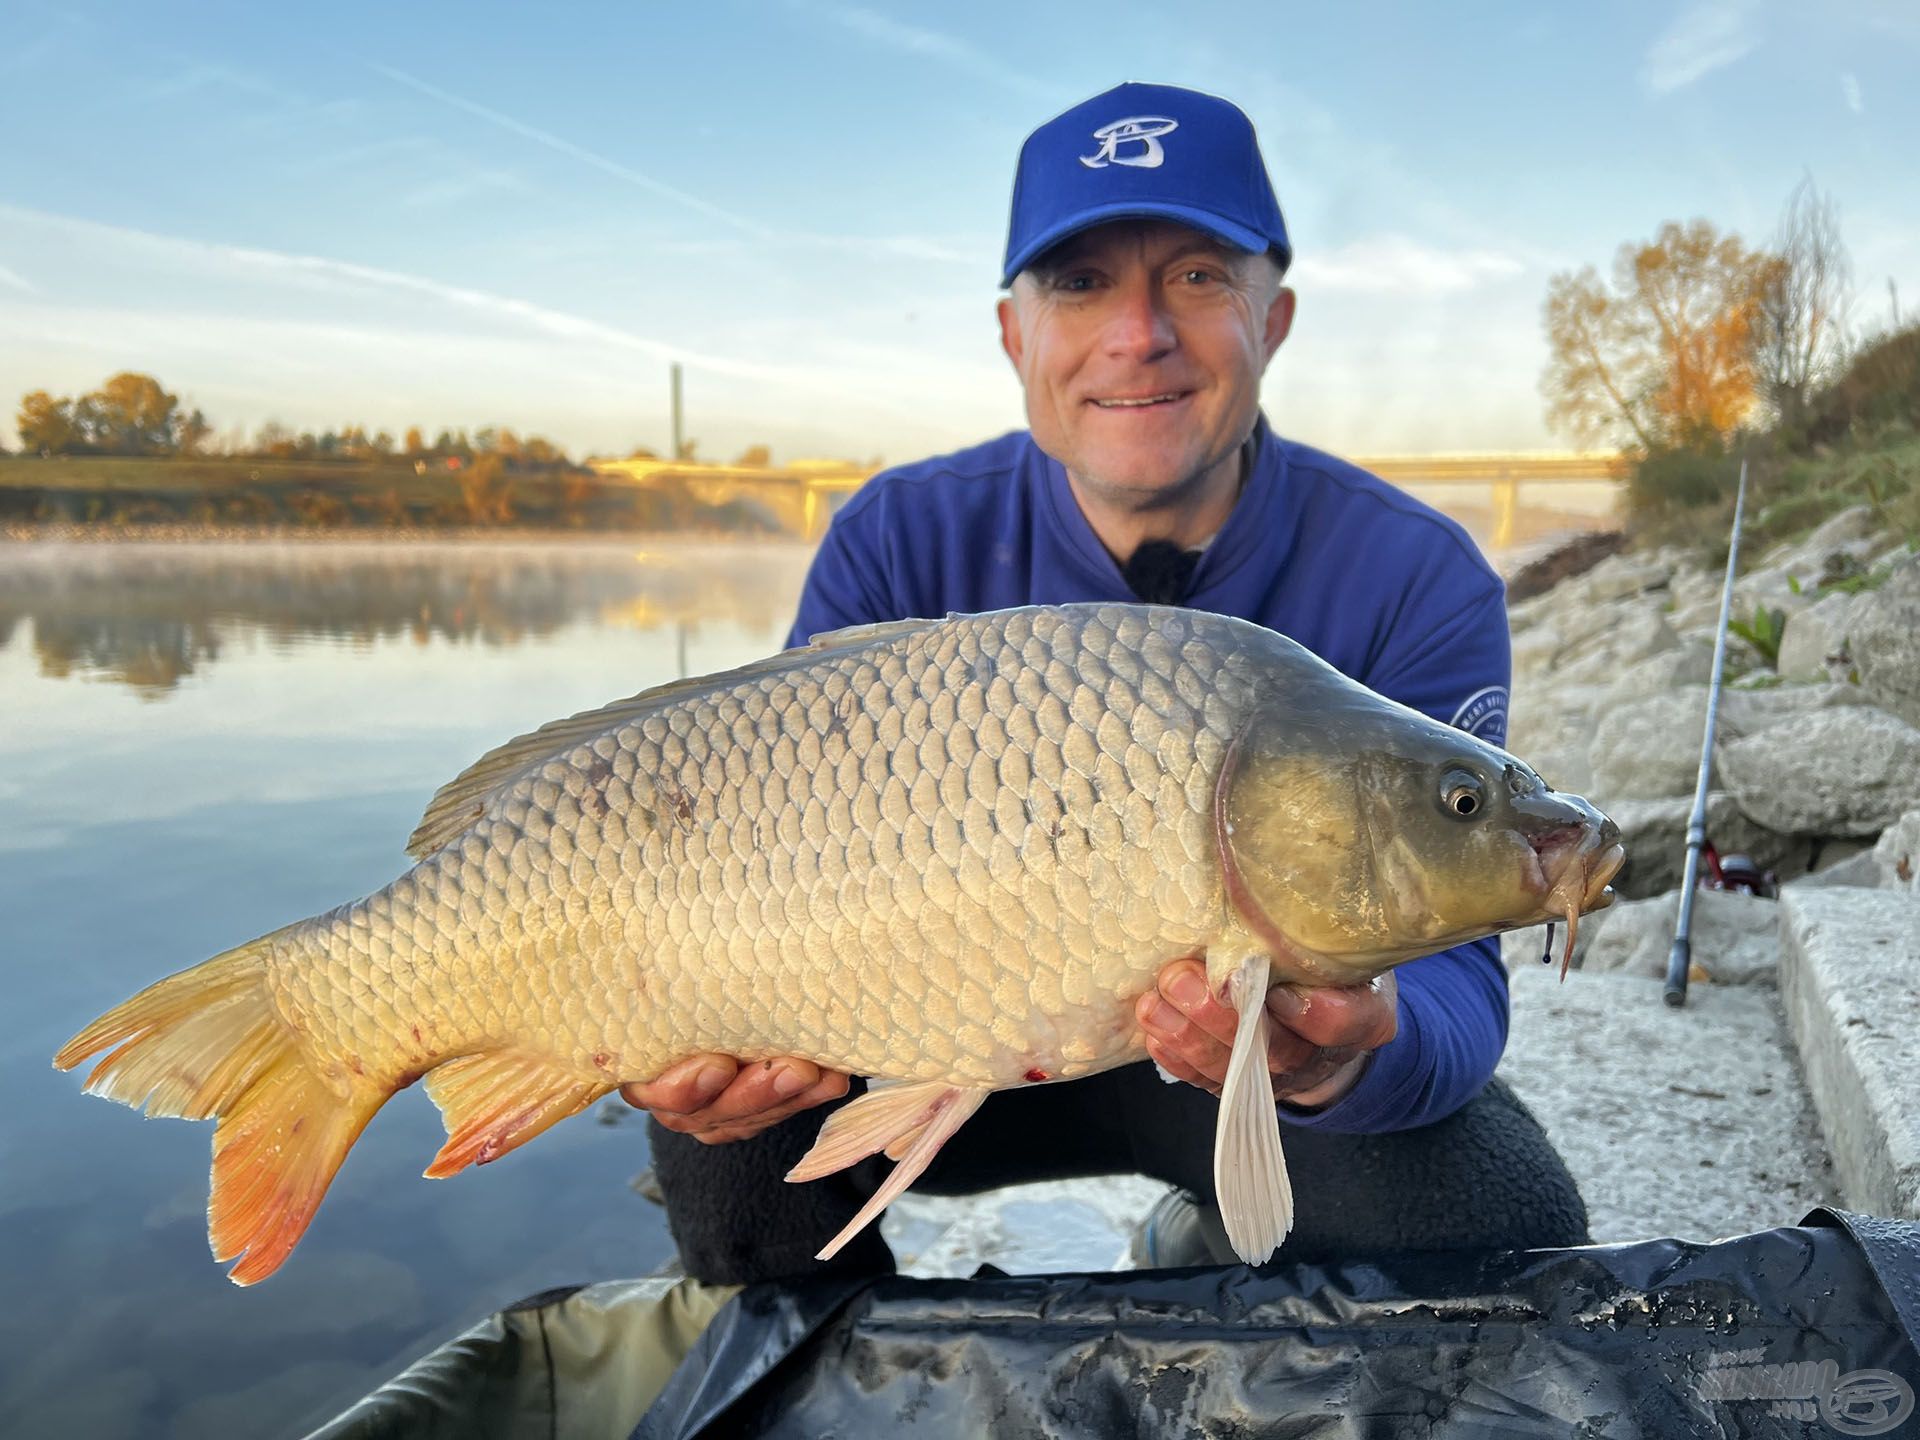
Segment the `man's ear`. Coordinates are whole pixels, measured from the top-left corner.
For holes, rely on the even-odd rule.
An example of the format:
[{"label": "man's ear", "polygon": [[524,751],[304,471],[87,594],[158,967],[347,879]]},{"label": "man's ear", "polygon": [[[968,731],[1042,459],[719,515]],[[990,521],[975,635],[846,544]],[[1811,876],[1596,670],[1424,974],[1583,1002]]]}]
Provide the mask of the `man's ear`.
[{"label": "man's ear", "polygon": [[999,299],[996,309],[1000,327],[1002,348],[1017,372],[1020,371],[1023,349],[1023,341],[1017,307],[1011,296]]},{"label": "man's ear", "polygon": [[1280,286],[1266,313],[1264,336],[1265,358],[1270,361],[1289,334],[1296,308],[1296,294],[1290,287]]}]

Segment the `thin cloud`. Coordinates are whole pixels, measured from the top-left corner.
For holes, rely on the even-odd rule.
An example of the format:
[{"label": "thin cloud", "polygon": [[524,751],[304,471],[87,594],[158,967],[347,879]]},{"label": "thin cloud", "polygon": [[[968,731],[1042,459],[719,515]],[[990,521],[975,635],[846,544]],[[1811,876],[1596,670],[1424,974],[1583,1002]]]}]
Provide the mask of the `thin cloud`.
[{"label": "thin cloud", "polygon": [[396,68],[376,64],[373,68],[387,78],[578,161],[622,181],[674,201],[710,219],[718,220],[759,244],[772,248],[802,246],[889,258],[927,260],[967,267],[991,262],[991,247],[973,251],[936,239],[915,235],[851,236],[776,229],[723,208],[570,141],[442,89]]},{"label": "thin cloud", "polygon": [[1023,93],[1052,98],[1057,96],[1058,88],[1005,65],[996,58],[965,41],[938,31],[911,25],[861,7],[837,4],[802,4],[796,7],[830,21],[864,38],[898,51],[937,61],[961,72]]},{"label": "thin cloud", "polygon": [[1844,72],[1841,77],[1841,84],[1843,96],[1848,109],[1856,116],[1864,115],[1864,102],[1861,87],[1856,75],[1851,72]]},{"label": "thin cloud", "polygon": [[1666,94],[1688,87],[1710,73],[1737,62],[1757,46],[1758,37],[1752,25],[1752,0],[1696,0],[1650,45],[1641,69],[1641,80],[1653,94]]},{"label": "thin cloud", "polygon": [[0,265],[0,285],[16,289],[28,294],[38,294],[37,289],[23,277],[4,265]]},{"label": "thin cloud", "polygon": [[[50,226],[77,240],[118,245],[158,260],[229,279],[239,275],[264,276],[360,296],[370,292],[419,296],[486,320],[561,341],[647,356],[654,361],[679,361],[718,375],[779,385],[813,393],[842,394],[845,382],[823,373],[817,365],[773,365],[697,350],[641,335],[598,321],[513,297],[498,295],[421,276],[318,256],[289,253],[172,236],[0,204],[0,221]],[[902,372],[902,357],[894,357],[894,369]]]},{"label": "thin cloud", "polygon": [[566,156],[655,195],[673,201],[711,219],[764,240],[772,240],[772,233],[757,223],[558,136],[451,93],[396,68],[377,63],[371,67],[386,78]]},{"label": "thin cloud", "polygon": [[487,193],[524,188],[524,183],[517,174],[509,171],[488,169],[431,181],[402,197],[399,204],[411,208],[427,208],[458,203]]},{"label": "thin cloud", "polygon": [[1290,273],[1299,286],[1321,291],[1367,294],[1436,295],[1459,293],[1524,271],[1522,261],[1504,252],[1480,249],[1440,250],[1406,236],[1390,235],[1357,241],[1326,253],[1304,255]]},{"label": "thin cloud", "polygon": [[200,90],[223,88],[276,101],[285,101],[291,97],[270,83],[257,77],[219,65],[194,64],[136,93],[133,98],[138,101],[147,102],[176,99]]}]

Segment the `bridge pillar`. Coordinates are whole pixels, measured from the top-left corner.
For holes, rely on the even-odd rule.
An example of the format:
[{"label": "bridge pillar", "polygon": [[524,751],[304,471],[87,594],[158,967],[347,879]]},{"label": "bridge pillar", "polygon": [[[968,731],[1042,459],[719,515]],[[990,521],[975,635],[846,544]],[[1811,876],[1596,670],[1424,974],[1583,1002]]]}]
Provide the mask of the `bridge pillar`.
[{"label": "bridge pillar", "polygon": [[1495,549],[1510,547],[1516,539],[1520,483],[1516,478],[1502,477],[1493,481],[1494,517],[1494,532],[1492,542]]}]

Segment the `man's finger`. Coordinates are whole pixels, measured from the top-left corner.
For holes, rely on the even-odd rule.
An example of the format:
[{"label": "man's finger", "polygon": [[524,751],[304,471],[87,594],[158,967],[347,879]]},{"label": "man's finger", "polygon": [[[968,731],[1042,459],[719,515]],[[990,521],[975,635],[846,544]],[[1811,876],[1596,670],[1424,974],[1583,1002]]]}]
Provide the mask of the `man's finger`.
[{"label": "man's finger", "polygon": [[1179,1056],[1150,1038],[1147,1045],[1149,1056],[1168,1073],[1178,1079],[1218,1095],[1221,1083],[1212,1079],[1196,1069]]},{"label": "man's finger", "polygon": [[631,1082],[620,1087],[622,1098],[636,1107],[646,1109],[658,1116],[693,1114],[707,1106],[733,1082],[738,1072],[738,1063],[728,1056],[708,1054],[688,1057],[649,1082]]},{"label": "man's finger", "polygon": [[1304,1067],[1310,1064],[1321,1048],[1311,1041],[1280,1026],[1269,1026],[1267,1052],[1269,1071],[1276,1075],[1301,1073]]},{"label": "man's finger", "polygon": [[1285,1028],[1320,1046],[1355,1045],[1372,1049],[1392,1039],[1397,1030],[1397,984],[1390,973],[1366,985],[1333,987],[1300,987],[1289,985],[1274,987],[1267,996],[1268,1012]]},{"label": "man's finger", "polygon": [[1157,987],[1162,997],[1196,1026],[1217,1041],[1230,1047],[1237,1029],[1238,1017],[1234,1010],[1215,999],[1208,984],[1204,967],[1199,961],[1185,960],[1163,967],[1158,979]]},{"label": "man's finger", "polygon": [[657,1116],[667,1128],[692,1135],[704,1143],[722,1143],[749,1138],[809,1108],[843,1097],[849,1088],[849,1077],[840,1071],[818,1071],[818,1078],[804,1090],[779,1104],[729,1113],[736,1104],[751,1107],[766,1079],[746,1074],[721,1097],[721,1101],[692,1116]]}]

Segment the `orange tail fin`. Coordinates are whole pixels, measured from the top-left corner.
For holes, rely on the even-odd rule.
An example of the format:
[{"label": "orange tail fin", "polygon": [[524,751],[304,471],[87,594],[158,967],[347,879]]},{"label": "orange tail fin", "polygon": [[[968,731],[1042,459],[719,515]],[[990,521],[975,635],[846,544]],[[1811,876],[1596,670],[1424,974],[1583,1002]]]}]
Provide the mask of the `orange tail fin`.
[{"label": "orange tail fin", "polygon": [[82,1030],[55,1056],[54,1066],[64,1070],[105,1051],[87,1078],[86,1090],[159,1116],[216,1120],[209,1213],[210,1242],[216,1260],[240,1259],[229,1274],[235,1284],[250,1285],[276,1270],[302,1236],[346,1153],[391,1092],[354,1077],[323,1074],[301,1039],[275,1009],[266,981],[267,961],[276,932],[152,985]]}]

